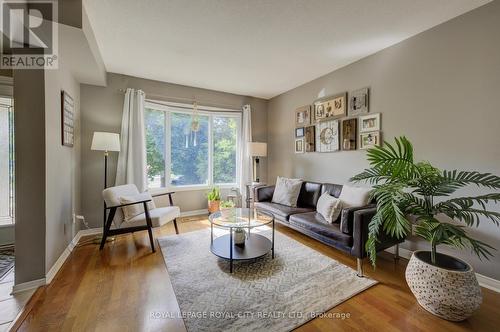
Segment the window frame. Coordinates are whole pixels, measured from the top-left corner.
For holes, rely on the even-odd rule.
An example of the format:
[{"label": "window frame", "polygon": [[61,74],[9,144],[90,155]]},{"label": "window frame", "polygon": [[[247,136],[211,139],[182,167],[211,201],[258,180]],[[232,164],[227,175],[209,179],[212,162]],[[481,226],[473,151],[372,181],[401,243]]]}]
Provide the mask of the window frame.
[{"label": "window frame", "polygon": [[[241,111],[229,109],[225,109],[213,107],[198,106],[198,115],[208,116],[208,179],[207,184],[177,185],[170,184],[171,170],[171,117],[172,113],[178,113],[192,115],[192,105],[188,104],[174,103],[168,103],[150,100],[145,100],[145,108],[164,112],[165,142],[164,160],[165,178],[165,187],[155,188],[149,188],[148,182],[148,190],[155,193],[170,191],[186,191],[207,190],[214,186],[224,189],[228,188],[232,188],[239,185],[239,180],[241,176],[241,167],[238,156],[241,150],[241,139],[242,117]],[[233,183],[215,183],[213,178],[214,174],[213,156],[214,152],[213,117],[224,117],[236,119],[236,181]]]}]

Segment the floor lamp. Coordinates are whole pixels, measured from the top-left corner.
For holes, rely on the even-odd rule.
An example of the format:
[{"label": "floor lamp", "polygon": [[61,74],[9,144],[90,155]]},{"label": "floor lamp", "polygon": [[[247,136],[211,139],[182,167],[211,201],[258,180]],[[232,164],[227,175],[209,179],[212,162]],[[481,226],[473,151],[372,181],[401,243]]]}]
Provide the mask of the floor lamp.
[{"label": "floor lamp", "polygon": [[[120,151],[120,135],[116,133],[102,132],[94,132],[92,141],[91,150],[96,151],[104,151],[104,189],[108,188],[107,187],[107,172],[108,156],[110,152]],[[103,228],[106,221],[106,204],[104,201],[103,222]]]},{"label": "floor lamp", "polygon": [[267,155],[267,143],[259,142],[252,142],[248,143],[249,154],[253,159],[253,182],[259,183],[260,181],[260,175],[259,177],[260,169],[260,161],[259,157],[266,157]]}]

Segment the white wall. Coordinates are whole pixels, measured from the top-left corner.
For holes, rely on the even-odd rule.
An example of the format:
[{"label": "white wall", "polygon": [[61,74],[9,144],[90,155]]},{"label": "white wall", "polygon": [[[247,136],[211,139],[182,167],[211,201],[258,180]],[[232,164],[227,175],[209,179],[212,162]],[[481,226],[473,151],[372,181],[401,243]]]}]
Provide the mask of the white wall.
[{"label": "white wall", "polygon": [[[319,182],[346,183],[350,177],[368,167],[364,151],[344,151],[333,153],[316,153],[294,154],[294,111],[297,107],[312,103],[323,89],[328,95],[370,86],[370,112],[382,114],[382,124],[383,138],[391,141],[395,136],[406,135],[414,144],[417,159],[429,160],[438,168],[472,170],[500,174],[500,107],[496,99],[500,89],[500,45],[498,37],[500,30],[500,2],[496,1],[411,38],[403,42],[271,99],[268,105],[268,130],[269,147],[268,172],[269,179],[275,179],[278,175],[298,177]],[[490,262],[482,262],[466,251],[458,252],[450,249],[439,248],[470,261],[478,272],[500,280],[500,252],[496,250]],[[484,219],[479,229],[470,229],[471,234],[500,250],[500,229]],[[426,244],[414,240],[406,246],[413,248],[427,248]],[[499,212],[500,206],[491,204],[490,208]],[[467,194],[478,193],[473,187]]]}]

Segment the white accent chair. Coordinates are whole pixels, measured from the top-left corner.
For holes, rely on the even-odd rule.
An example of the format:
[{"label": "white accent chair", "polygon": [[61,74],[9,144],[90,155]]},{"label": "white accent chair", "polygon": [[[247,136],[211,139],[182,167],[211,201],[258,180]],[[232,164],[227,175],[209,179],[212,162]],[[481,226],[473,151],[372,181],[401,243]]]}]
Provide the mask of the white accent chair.
[{"label": "white accent chair", "polygon": [[[102,193],[106,206],[106,211],[109,211],[103,230],[102,240],[100,246],[100,251],[103,248],[107,237],[110,236],[133,232],[144,230],[148,230],[152,251],[155,252],[154,239],[153,241],[152,227],[159,227],[173,220],[176,233],[178,235],[178,229],[176,220],[180,215],[180,210],[178,206],[174,206],[172,196],[175,192],[170,192],[157,195],[152,195],[152,197],[156,197],[165,195],[169,195],[169,202],[170,206],[164,207],[160,207],[149,210],[148,203],[152,199],[141,200],[136,202],[125,204],[121,204],[120,198],[125,197],[136,196],[140,194],[137,188],[134,184],[129,184],[107,188]],[[144,212],[126,221],[121,208],[135,204],[142,204],[144,208]]]}]

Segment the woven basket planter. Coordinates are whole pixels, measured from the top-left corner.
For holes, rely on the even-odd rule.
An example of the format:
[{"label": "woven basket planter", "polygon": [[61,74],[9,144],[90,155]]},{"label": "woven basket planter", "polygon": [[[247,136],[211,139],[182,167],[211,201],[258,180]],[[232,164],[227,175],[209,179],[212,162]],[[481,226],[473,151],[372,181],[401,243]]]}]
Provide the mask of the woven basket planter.
[{"label": "woven basket planter", "polygon": [[406,269],[406,280],[412,292],[421,306],[426,310],[435,315],[450,321],[461,321],[466,319],[472,315],[480,306],[482,302],[482,297],[481,290],[472,267],[467,263],[450,256],[438,253],[437,262],[441,267],[430,265],[430,252],[426,251],[415,251],[412,256]]}]

